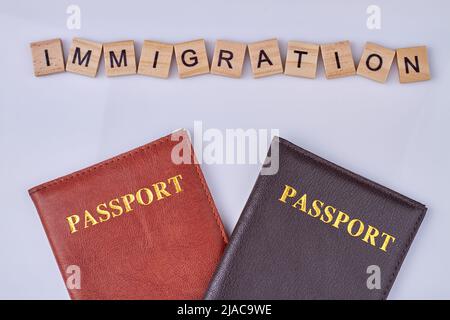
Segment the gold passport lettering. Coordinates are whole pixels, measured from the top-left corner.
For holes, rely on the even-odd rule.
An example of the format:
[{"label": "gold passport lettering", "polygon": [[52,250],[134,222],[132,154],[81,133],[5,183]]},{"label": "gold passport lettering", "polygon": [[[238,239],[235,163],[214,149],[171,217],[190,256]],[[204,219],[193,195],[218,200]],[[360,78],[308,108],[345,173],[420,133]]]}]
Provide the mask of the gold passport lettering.
[{"label": "gold passport lettering", "polygon": [[72,234],[76,232],[81,228],[85,229],[110,220],[111,219],[133,211],[138,206],[145,206],[149,205],[154,201],[158,201],[172,196],[183,191],[181,184],[182,177],[180,174],[169,178],[165,181],[156,182],[149,187],[144,187],[132,193],[126,194],[103,203],[98,204],[95,209],[90,211],[86,209],[82,215],[74,214],[66,217],[70,232]]},{"label": "gold passport lettering", "polygon": [[352,237],[358,238],[363,241],[387,253],[387,251],[390,244],[395,242],[396,238],[388,233],[382,232],[377,228],[363,222],[362,220],[350,217],[350,215],[342,211],[331,205],[326,204],[322,201],[317,199],[309,200],[307,194],[299,195],[297,191],[293,186],[286,185],[278,201],[291,205],[291,207],[303,212],[312,217],[318,219],[322,222],[331,226],[337,229],[346,229],[346,233]]}]

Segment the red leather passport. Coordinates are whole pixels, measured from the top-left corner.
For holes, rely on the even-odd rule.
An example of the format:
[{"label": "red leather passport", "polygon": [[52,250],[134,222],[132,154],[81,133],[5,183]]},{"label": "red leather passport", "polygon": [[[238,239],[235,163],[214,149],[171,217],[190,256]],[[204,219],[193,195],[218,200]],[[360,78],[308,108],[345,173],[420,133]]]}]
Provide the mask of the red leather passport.
[{"label": "red leather passport", "polygon": [[29,192],[37,209],[71,298],[77,299],[201,299],[227,242],[227,238],[220,218],[199,166],[194,160],[193,148],[185,131],[178,132],[85,169],[32,188]]}]

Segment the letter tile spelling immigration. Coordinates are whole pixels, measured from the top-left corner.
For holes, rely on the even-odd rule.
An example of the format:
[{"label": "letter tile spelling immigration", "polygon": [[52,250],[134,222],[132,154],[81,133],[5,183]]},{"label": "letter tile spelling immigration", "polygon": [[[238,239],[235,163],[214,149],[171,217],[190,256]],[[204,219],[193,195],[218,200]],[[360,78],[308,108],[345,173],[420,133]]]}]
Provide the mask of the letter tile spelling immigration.
[{"label": "letter tile spelling immigration", "polygon": [[217,39],[211,66],[208,59],[205,39],[200,39],[174,44],[145,40],[142,48],[139,64],[137,62],[133,40],[100,43],[74,37],[66,64],[60,38],[30,43],[35,76],[42,76],[66,71],[92,77],[96,76],[103,52],[106,73],[107,77],[138,74],[151,77],[168,78],[174,50],[179,77],[184,78],[211,73],[217,75],[235,78],[241,77],[247,49],[254,79],[283,73],[290,76],[314,79],[316,75],[318,58],[321,54],[327,80],[357,75],[382,83],[386,82],[395,56],[396,56],[400,83],[407,83],[430,80],[431,76],[426,46],[418,46],[393,50],[374,43],[366,43],[360,60],[356,68],[350,41],[341,41],[321,45],[289,40],[283,66],[278,40],[270,39],[247,44]]}]

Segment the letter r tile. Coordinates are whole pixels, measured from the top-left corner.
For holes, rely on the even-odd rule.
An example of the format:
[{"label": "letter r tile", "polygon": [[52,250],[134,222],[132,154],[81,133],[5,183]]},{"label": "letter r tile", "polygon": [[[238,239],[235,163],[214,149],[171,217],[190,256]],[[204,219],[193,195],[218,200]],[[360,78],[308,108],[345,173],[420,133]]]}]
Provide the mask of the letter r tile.
[{"label": "letter r tile", "polygon": [[106,73],[108,77],[113,76],[136,74],[136,62],[134,44],[133,39],[128,41],[123,41],[107,43],[103,44],[105,67]]},{"label": "letter r tile", "polygon": [[78,38],[74,38],[70,49],[68,58],[66,66],[67,71],[75,73],[92,77],[95,77],[97,73],[103,47],[101,43],[98,43]]},{"label": "letter r tile", "polygon": [[237,78],[241,77],[244,61],[246,50],[246,44],[231,41],[217,40],[216,42],[213,59],[211,67],[211,73],[213,74]]},{"label": "letter r tile", "polygon": [[181,43],[179,43],[174,46],[179,77],[183,78],[209,73],[209,63],[207,55],[205,41],[202,39]]}]

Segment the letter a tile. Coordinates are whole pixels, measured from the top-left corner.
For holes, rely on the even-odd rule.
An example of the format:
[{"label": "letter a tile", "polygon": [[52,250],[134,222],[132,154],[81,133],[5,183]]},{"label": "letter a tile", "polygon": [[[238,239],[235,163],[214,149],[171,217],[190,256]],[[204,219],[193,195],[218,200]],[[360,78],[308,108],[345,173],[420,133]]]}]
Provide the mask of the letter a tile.
[{"label": "letter a tile", "polygon": [[276,74],[279,74],[283,72],[283,68],[277,39],[272,39],[253,43],[248,45],[250,59],[254,78],[258,78]]}]

